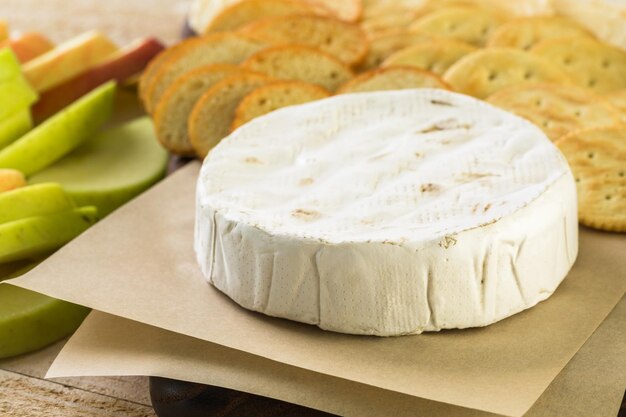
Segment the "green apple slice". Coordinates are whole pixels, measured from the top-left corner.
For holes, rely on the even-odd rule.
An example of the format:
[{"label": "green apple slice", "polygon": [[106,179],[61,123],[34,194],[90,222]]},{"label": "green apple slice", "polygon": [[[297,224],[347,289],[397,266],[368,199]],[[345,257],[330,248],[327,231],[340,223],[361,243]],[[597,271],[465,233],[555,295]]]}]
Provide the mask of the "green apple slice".
[{"label": "green apple slice", "polygon": [[18,111],[1,121],[0,122],[0,149],[5,147],[29,131],[32,127],[32,118],[29,109],[24,109]]},{"label": "green apple slice", "polygon": [[37,350],[50,344],[70,334],[76,330],[89,312],[88,308],[45,296],[41,294],[6,284],[0,284],[0,358],[13,356]]},{"label": "green apple slice", "polygon": [[16,56],[10,48],[6,47],[0,49],[0,84],[22,75],[21,68],[19,61]]},{"label": "green apple slice", "polygon": [[3,120],[9,117],[17,111],[26,109],[37,100],[37,95],[30,85],[21,75],[17,77],[0,84],[0,120]]},{"label": "green apple slice", "polygon": [[96,207],[81,207],[81,208],[40,216],[31,217],[0,224],[0,263],[16,261],[33,257],[57,249],[81,233],[98,220]]},{"label": "green apple slice", "polygon": [[[41,294],[13,286],[0,284],[0,358],[13,356],[37,350],[74,332],[89,312],[88,308],[45,296]],[[31,269],[39,263],[31,261],[10,274],[0,275],[0,281],[19,276]]]},{"label": "green apple slice", "polygon": [[163,177],[167,167],[168,156],[155,137],[152,123],[148,117],[142,117],[118,127],[104,132],[86,142],[62,160],[33,176],[28,180],[32,183],[51,182],[60,183],[77,205],[92,205],[98,208],[99,215],[104,216],[145,190]]},{"label": "green apple slice", "polygon": [[[52,298],[27,290],[13,286],[0,284],[0,358],[13,356],[37,350],[66,336],[73,332],[80,324],[89,311],[87,308]],[[10,264],[13,270],[3,269],[7,264],[0,265],[0,281],[19,276],[36,266],[40,261],[27,260],[29,261]],[[17,265],[21,266],[15,269]]]},{"label": "green apple slice", "polygon": [[72,200],[59,184],[53,183],[42,183],[19,188],[1,193],[0,194],[0,225],[4,223],[29,217],[39,216],[72,209],[74,205]]},{"label": "green apple slice", "polygon": [[110,82],[100,87],[78,100],[14,142],[0,151],[0,168],[11,168],[19,170],[28,176],[46,167],[79,146],[83,141],[94,134],[109,118],[112,112],[115,89],[115,82]]}]

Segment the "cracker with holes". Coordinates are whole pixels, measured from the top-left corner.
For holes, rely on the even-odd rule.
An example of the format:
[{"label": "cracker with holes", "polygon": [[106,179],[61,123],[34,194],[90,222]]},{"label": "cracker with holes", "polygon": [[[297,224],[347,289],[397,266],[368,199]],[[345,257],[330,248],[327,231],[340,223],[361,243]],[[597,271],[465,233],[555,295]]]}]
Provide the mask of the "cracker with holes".
[{"label": "cracker with holes", "polygon": [[335,0],[315,0],[308,3],[317,4],[327,9],[335,16],[342,20],[351,22],[355,22],[359,20],[363,13],[363,0],[343,0],[339,1]]},{"label": "cracker with holes", "polygon": [[256,89],[246,96],[239,104],[235,112],[235,117],[231,129],[233,130],[255,118],[284,107],[301,104],[316,100],[319,100],[331,96],[328,91],[316,85],[298,81],[277,81]]},{"label": "cracker with holes", "polygon": [[588,90],[571,86],[535,83],[530,84],[521,83],[499,91],[487,98],[490,103],[528,119],[542,129],[550,139],[554,141],[567,134],[581,129],[611,126],[618,124],[620,114],[608,101]]},{"label": "cracker with holes", "polygon": [[449,86],[438,76],[431,72],[409,67],[389,67],[372,70],[359,75],[344,85],[339,89],[338,93],[354,93],[375,91],[392,90],[419,88],[432,88],[449,89]]},{"label": "cracker with holes", "polygon": [[370,39],[368,52],[363,63],[358,68],[363,71],[373,69],[381,65],[383,61],[395,52],[410,46],[430,41],[434,38],[430,35],[417,32],[407,32],[402,30],[394,33],[388,33],[376,36]]},{"label": "cracker with holes", "polygon": [[501,17],[484,9],[471,7],[447,7],[435,11],[424,16],[411,25],[409,29],[441,37],[448,38],[468,43],[479,47],[484,46],[494,30],[503,22]]},{"label": "cracker with holes", "polygon": [[542,57],[515,48],[487,48],[466,55],[450,67],[444,74],[443,78],[456,91],[483,99],[502,89],[521,82],[544,82],[562,84],[567,84],[569,80],[566,74],[560,69]]},{"label": "cracker with holes", "polygon": [[383,62],[383,67],[400,66],[408,66],[426,70],[442,75],[449,67],[461,58],[466,55],[477,50],[474,46],[461,42],[441,39],[429,41],[403,49],[393,54]]},{"label": "cracker with holes", "polygon": [[256,74],[244,74],[229,77],[219,82],[207,90],[194,105],[188,121],[188,131],[191,144],[197,155],[202,158],[229,133],[235,116],[235,110],[243,98],[254,90],[275,80],[264,75]]},{"label": "cracker with holes", "polygon": [[604,97],[620,112],[622,122],[626,124],[626,89],[622,89],[607,93]]},{"label": "cracker with holes", "polygon": [[336,57],[348,65],[352,66],[358,64],[364,59],[368,49],[368,43],[365,34],[357,24],[345,22],[334,18],[309,15],[297,15],[262,19],[252,23],[243,28],[242,32],[254,38],[272,45],[289,43],[315,47]]},{"label": "cracker with holes", "polygon": [[238,64],[254,53],[267,46],[263,43],[248,36],[236,33],[225,32],[202,37],[196,37],[185,40],[175,47],[173,52],[166,57],[151,76],[149,82],[145,88],[144,99],[144,105],[149,113],[153,113],[166,89],[180,76],[196,68],[213,64]]},{"label": "cracker with holes", "polygon": [[609,231],[620,232],[626,232],[626,126],[585,130],[572,133],[559,140],[556,144],[566,157],[571,167],[576,180],[579,204],[579,221],[586,226]]},{"label": "cracker with holes", "polygon": [[531,49],[532,53],[550,61],[564,70],[577,85],[595,90],[601,94],[619,89],[626,88],[626,52],[620,49],[598,41],[577,37],[579,38],[565,38],[543,41]]},{"label": "cracker with holes", "polygon": [[236,30],[256,20],[264,18],[297,14],[327,14],[330,12],[323,7],[316,6],[312,3],[304,2],[297,0],[243,0],[225,8],[214,17],[207,25],[204,32],[205,34],[217,32],[231,31]]},{"label": "cracker with holes", "polygon": [[354,76],[352,70],[345,64],[333,56],[318,49],[299,45],[283,45],[264,49],[255,54],[242,63],[243,68],[263,73],[276,78],[286,80],[298,80],[318,85],[330,91],[334,91],[342,84],[346,82]]},{"label": "cracker with holes", "polygon": [[415,21],[416,17],[416,13],[410,8],[399,4],[397,5],[387,5],[384,7],[377,7],[382,11],[378,12],[374,12],[370,15],[365,16],[361,23],[361,27],[371,38],[388,33],[393,33],[407,29],[409,25]]},{"label": "cracker with holes", "polygon": [[215,64],[193,70],[178,78],[165,92],[159,102],[154,113],[154,120],[156,136],[162,145],[173,153],[183,155],[193,155],[194,151],[189,138],[187,127],[189,116],[195,104],[204,92],[217,83],[230,76],[246,72],[233,64]]},{"label": "cracker with holes", "polygon": [[494,31],[487,44],[488,47],[511,47],[525,50],[529,50],[538,43],[546,40],[567,37],[572,37],[593,38],[593,35],[584,28],[571,20],[563,17],[547,16],[538,16],[534,17],[527,17],[515,19],[504,24]]}]

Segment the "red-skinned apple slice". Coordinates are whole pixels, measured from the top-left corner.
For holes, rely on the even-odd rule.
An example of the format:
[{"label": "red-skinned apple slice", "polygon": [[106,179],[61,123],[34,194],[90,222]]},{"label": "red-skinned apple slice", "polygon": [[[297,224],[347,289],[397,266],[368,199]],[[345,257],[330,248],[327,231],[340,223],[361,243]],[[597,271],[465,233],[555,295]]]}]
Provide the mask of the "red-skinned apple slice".
[{"label": "red-skinned apple slice", "polygon": [[0,48],[7,47],[13,50],[13,51],[21,63],[27,62],[53,49],[54,45],[50,40],[40,33],[36,32],[28,32],[15,39],[8,39],[0,43]]},{"label": "red-skinned apple slice", "polygon": [[42,94],[39,100],[32,108],[33,116],[36,122],[40,122],[107,81],[114,80],[120,83],[141,72],[152,58],[164,49],[164,45],[155,38],[145,38],[137,41],[118,51],[104,62],[92,68],[56,87]]}]

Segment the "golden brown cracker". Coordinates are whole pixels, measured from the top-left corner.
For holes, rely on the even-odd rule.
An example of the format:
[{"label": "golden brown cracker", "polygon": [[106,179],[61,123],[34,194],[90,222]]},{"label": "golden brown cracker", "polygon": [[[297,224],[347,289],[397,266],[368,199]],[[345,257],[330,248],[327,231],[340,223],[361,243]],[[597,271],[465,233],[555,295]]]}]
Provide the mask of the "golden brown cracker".
[{"label": "golden brown cracker", "polygon": [[373,69],[381,65],[385,59],[397,51],[413,45],[429,41],[433,39],[431,35],[415,32],[408,32],[401,30],[395,32],[376,36],[370,39],[369,49],[364,61],[359,68],[362,71]]},{"label": "golden brown cracker", "polygon": [[604,97],[620,112],[620,117],[622,122],[626,124],[626,89],[622,89],[607,93]]},{"label": "golden brown cracker", "polygon": [[263,19],[252,23],[241,30],[246,34],[269,44],[274,45],[289,43],[315,47],[336,57],[348,65],[352,66],[358,64],[364,59],[368,49],[368,43],[366,35],[358,25],[333,18],[310,15],[299,15],[295,16],[286,16]]},{"label": "golden brown cracker", "polygon": [[208,24],[204,30],[204,34],[236,30],[256,20],[270,17],[281,16],[296,14],[327,14],[330,12],[325,8],[316,4],[294,0],[244,0],[227,7],[215,16]]},{"label": "golden brown cracker", "polygon": [[431,72],[409,67],[389,67],[376,69],[363,73],[346,83],[339,89],[338,93],[351,93],[377,91],[406,89],[415,88],[434,88],[449,89],[449,86],[438,76]]},{"label": "golden brown cracker", "polygon": [[148,112],[153,113],[160,99],[168,87],[179,77],[193,69],[212,64],[238,64],[254,53],[263,48],[265,44],[260,41],[238,33],[224,32],[201,37],[190,38],[182,42],[174,48],[158,66],[145,90],[144,103]]},{"label": "golden brown cracker", "polygon": [[236,110],[234,119],[231,128],[233,130],[253,119],[260,116],[281,108],[294,105],[301,104],[325,98],[331,94],[323,88],[316,85],[300,81],[277,81],[256,89],[243,98]]},{"label": "golden brown cracker", "polygon": [[235,116],[236,108],[244,97],[258,87],[268,84],[276,80],[266,76],[255,74],[243,74],[229,77],[212,86],[198,99],[193,108],[188,121],[188,130],[190,143],[198,156],[204,158],[213,147],[230,132],[231,126]]},{"label": "golden brown cracker", "polygon": [[626,232],[626,126],[584,130],[569,134],[557,141],[556,144],[566,157],[572,169],[577,185],[579,208],[579,221],[586,226],[609,231]]},{"label": "golden brown cracker", "polygon": [[243,74],[247,72],[232,64],[216,64],[195,69],[178,78],[165,92],[159,102],[154,113],[154,125],[157,138],[162,145],[171,152],[180,155],[191,155],[195,153],[190,141],[187,126],[189,116],[195,104],[205,91],[224,79],[237,74]]},{"label": "golden brown cracker", "polygon": [[431,71],[439,75],[441,75],[452,65],[462,57],[476,50],[474,46],[462,42],[440,39],[442,40],[433,40],[408,47],[394,53],[383,62],[382,67],[399,66],[409,66]]},{"label": "golden brown cracker", "polygon": [[605,93],[619,89],[626,88],[626,51],[595,40],[578,37],[547,40],[541,42],[531,49],[531,52],[548,60],[566,72],[573,82],[582,87],[589,88],[601,93]]},{"label": "golden brown cracker", "polygon": [[333,56],[318,49],[299,45],[281,45],[264,49],[251,56],[241,64],[243,68],[263,73],[281,80],[297,80],[318,85],[330,91],[334,91],[354,76],[351,68]]},{"label": "golden brown cracker", "polygon": [[512,48],[487,48],[466,55],[450,67],[444,74],[443,79],[451,85],[454,90],[466,94],[483,99],[502,89],[521,82],[538,82],[565,83],[569,82],[567,75],[560,69],[541,57],[527,52]]},{"label": "golden brown cracker", "polygon": [[488,102],[525,118],[531,121],[544,131],[549,138],[554,141],[571,132],[583,129],[617,125],[619,121],[619,113],[608,101],[588,90],[571,86],[566,86],[555,84],[531,83],[521,83],[499,91],[487,98]]},{"label": "golden brown cracker", "polygon": [[440,37],[452,39],[465,42],[477,46],[484,46],[494,30],[503,22],[501,17],[484,9],[473,7],[458,7],[448,7],[437,10],[424,16],[411,25],[410,29]]},{"label": "golden brown cracker", "polygon": [[487,42],[487,47],[511,47],[525,50],[529,50],[534,46],[539,43],[546,40],[567,37],[574,37],[593,38],[592,34],[576,23],[566,18],[553,16],[537,16],[514,19],[508,22],[496,29]]}]

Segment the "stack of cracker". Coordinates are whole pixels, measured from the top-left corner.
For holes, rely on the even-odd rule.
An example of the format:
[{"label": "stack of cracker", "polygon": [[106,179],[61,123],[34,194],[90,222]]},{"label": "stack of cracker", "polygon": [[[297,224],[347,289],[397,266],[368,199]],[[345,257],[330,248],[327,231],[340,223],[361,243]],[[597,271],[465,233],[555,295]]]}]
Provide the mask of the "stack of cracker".
[{"label": "stack of cracker", "polygon": [[479,98],[526,118],[540,127],[563,152],[573,168],[579,188],[580,222],[588,226],[613,231],[626,231],[626,51],[599,39],[603,29],[586,26],[546,6],[541,15],[528,16],[538,11],[528,2],[507,5],[493,0],[353,0],[331,1],[309,0],[231,0],[225,1],[197,0],[190,19],[199,35],[179,43],[156,57],[140,81],[140,95],[147,111],[153,116],[160,143],[175,154],[204,156],[233,130],[252,119],[282,107],[304,103],[337,94],[424,87],[447,89]]}]

